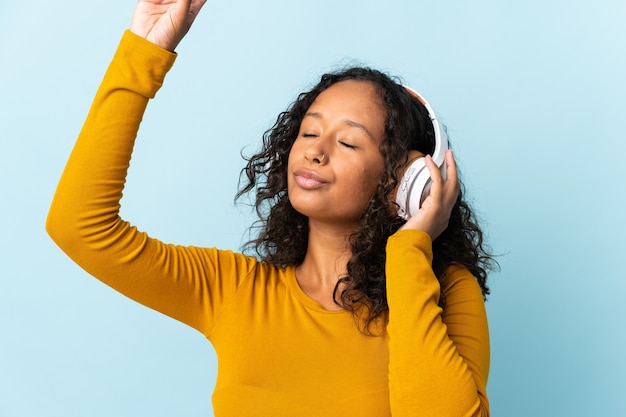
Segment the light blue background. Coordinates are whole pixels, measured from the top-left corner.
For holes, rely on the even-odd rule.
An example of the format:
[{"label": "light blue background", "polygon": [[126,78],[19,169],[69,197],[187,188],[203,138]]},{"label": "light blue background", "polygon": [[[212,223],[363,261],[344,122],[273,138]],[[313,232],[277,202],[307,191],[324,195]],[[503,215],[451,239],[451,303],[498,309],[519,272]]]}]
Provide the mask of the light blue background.
[{"label": "light blue background", "polygon": [[[470,196],[484,221],[491,245],[501,254],[502,272],[491,277],[493,294],[487,303],[492,337],[492,369],[488,388],[494,416],[626,416],[626,325],[624,254],[625,128],[626,94],[626,3],[622,1],[401,1],[326,0],[303,2],[271,1],[209,2],[179,50],[178,61],[144,119],[123,200],[123,216],[158,238],[175,243],[238,248],[252,219],[249,209],[232,205],[241,163],[240,150],[256,151],[262,133],[301,90],[311,86],[324,71],[357,61],[397,74],[430,100],[448,127]],[[210,398],[217,366],[211,346],[198,332],[126,299],[85,274],[58,250],[44,233],[44,220],[54,189],[96,89],[134,7],[133,0],[36,1],[0,4],[0,237],[0,416],[211,416]]]}]

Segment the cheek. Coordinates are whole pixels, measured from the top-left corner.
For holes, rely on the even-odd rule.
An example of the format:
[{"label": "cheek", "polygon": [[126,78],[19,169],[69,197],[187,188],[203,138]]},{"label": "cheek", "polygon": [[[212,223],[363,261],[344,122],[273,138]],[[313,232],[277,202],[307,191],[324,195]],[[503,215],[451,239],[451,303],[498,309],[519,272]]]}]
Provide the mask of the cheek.
[{"label": "cheek", "polygon": [[292,146],[291,150],[289,152],[287,159],[287,172],[290,172],[292,166],[295,159],[295,156],[298,152],[297,142],[295,142]]},{"label": "cheek", "polygon": [[360,193],[369,200],[376,190],[382,173],[382,163],[380,164],[374,164],[374,166],[370,165],[366,167],[362,167],[358,172],[358,178],[354,178],[354,184],[359,184]]},{"label": "cheek", "polygon": [[296,140],[292,145],[290,150],[289,151],[287,159],[288,160],[288,164],[290,165],[294,154],[297,152],[298,143]]}]

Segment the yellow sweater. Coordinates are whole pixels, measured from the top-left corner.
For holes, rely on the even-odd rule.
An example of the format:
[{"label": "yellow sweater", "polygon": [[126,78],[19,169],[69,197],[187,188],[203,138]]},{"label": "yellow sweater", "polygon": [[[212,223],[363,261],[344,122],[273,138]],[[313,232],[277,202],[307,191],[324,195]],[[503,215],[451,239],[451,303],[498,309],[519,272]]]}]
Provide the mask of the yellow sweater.
[{"label": "yellow sweater", "polygon": [[298,287],[294,268],[265,264],[238,253],[214,249],[168,245],[150,237],[119,217],[119,205],[136,133],[149,98],[154,97],[176,56],[127,31],[103,80],[59,184],[47,221],[47,230],[60,247],[85,270],[113,288],[144,305],[168,315],[202,332],[214,345],[218,359],[218,376],[212,403],[216,417],[391,416],[488,416],[486,387],[489,364],[489,345],[486,315],[479,286],[466,268],[450,268],[444,285],[447,306],[444,312],[438,306],[440,286],[431,268],[432,254],[429,236],[419,231],[402,231],[389,238],[387,246],[387,287],[390,315],[385,336],[367,337],[358,331],[350,312],[325,310]]}]

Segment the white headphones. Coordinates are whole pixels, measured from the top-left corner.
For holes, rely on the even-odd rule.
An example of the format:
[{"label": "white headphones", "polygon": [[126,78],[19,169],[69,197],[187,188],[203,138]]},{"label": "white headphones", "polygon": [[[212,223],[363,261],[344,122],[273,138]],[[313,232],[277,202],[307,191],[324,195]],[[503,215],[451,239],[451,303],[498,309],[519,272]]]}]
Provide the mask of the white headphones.
[{"label": "white headphones", "polygon": [[[406,220],[418,211],[422,203],[430,192],[431,180],[429,171],[425,163],[425,159],[422,157],[415,160],[406,170],[399,184],[396,194],[396,202],[399,206],[397,214]],[[445,154],[448,148],[448,139],[446,133],[429,103],[418,93],[414,90],[408,87],[404,86],[407,91],[421,102],[427,110],[434,129],[435,143],[434,151],[431,156],[433,160],[440,170],[444,179],[446,169],[445,158]]]}]

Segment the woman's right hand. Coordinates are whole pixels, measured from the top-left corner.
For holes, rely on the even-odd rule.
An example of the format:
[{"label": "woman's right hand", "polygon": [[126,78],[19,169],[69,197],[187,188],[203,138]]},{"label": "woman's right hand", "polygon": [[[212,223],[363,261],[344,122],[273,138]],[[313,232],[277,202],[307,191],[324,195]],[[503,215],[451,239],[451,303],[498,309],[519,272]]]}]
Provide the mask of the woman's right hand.
[{"label": "woman's right hand", "polygon": [[460,184],[458,178],[458,172],[452,151],[448,150],[445,155],[446,169],[446,177],[445,179],[430,155],[425,157],[425,162],[426,166],[429,170],[432,183],[429,194],[423,202],[419,210],[411,217],[407,221],[400,229],[414,229],[421,230],[429,234],[433,241],[447,228],[452,211],[455,205],[460,192]]},{"label": "woman's right hand", "polygon": [[173,51],[188,31],[196,17],[207,0],[139,0],[136,6],[130,26],[130,31],[167,50]]}]

